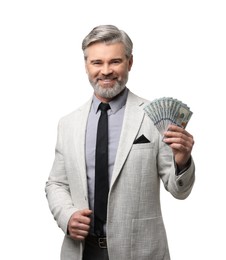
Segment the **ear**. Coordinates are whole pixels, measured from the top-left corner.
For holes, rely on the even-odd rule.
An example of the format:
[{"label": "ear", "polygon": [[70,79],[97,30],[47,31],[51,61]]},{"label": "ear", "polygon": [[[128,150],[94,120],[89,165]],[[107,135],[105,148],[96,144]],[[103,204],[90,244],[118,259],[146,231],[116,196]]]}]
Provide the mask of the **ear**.
[{"label": "ear", "polygon": [[133,64],[133,55],[131,53],[131,57],[129,59],[129,65],[128,70],[130,71]]},{"label": "ear", "polygon": [[86,59],[85,61],[84,59],[85,70],[88,75],[87,63]]}]

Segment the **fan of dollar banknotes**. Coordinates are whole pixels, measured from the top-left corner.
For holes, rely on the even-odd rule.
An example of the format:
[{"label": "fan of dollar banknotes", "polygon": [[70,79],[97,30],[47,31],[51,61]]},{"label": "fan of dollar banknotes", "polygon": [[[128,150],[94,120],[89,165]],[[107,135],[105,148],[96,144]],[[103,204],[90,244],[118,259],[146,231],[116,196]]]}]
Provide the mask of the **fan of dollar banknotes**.
[{"label": "fan of dollar banknotes", "polygon": [[171,97],[164,97],[162,98],[156,99],[149,103],[144,107],[144,110],[151,119],[157,128],[161,135],[166,131],[170,124],[174,124],[183,128],[187,128],[186,127],[193,113],[188,106],[179,100],[175,99]]}]

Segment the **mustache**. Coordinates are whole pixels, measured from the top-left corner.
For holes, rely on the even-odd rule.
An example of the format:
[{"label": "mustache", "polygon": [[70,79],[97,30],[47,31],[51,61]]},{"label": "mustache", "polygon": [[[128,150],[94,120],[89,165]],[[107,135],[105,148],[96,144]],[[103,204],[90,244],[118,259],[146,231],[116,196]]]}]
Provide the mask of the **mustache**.
[{"label": "mustache", "polygon": [[117,77],[112,75],[108,75],[110,76],[106,76],[98,77],[97,80],[112,80],[117,79]]}]

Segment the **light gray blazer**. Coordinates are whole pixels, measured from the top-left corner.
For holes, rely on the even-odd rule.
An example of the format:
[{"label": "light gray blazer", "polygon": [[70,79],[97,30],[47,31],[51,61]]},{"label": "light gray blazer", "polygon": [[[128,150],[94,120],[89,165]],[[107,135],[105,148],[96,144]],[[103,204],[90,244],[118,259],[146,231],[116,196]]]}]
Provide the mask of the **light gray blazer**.
[{"label": "light gray blazer", "polygon": [[[135,95],[129,91],[125,111],[123,125],[109,192],[107,228],[108,250],[110,260],[170,260],[166,234],[162,218],[160,203],[160,178],[166,188],[176,199],[184,199],[190,194],[195,178],[195,169],[193,159],[190,167],[180,176],[175,176],[175,167],[172,153],[170,148],[162,142],[162,138],[150,119],[143,111],[143,106],[147,101]],[[61,260],[82,260],[83,243],[71,239],[67,234],[67,226],[69,219],[74,212],[81,209],[88,208],[88,201],[85,156],[85,139],[86,123],[92,100],[91,98],[85,105],[60,120],[58,130],[55,159],[49,178],[46,184],[46,193],[50,209],[59,226],[65,234],[61,252]],[[151,143],[143,143],[133,144],[136,139],[143,134]]]}]

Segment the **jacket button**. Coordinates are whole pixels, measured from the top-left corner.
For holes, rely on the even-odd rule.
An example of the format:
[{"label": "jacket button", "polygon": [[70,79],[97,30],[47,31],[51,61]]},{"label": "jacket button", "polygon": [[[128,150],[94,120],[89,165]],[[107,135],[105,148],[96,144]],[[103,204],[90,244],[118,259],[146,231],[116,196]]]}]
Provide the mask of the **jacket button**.
[{"label": "jacket button", "polygon": [[183,186],[183,181],[181,180],[179,180],[178,183],[179,186]]}]

